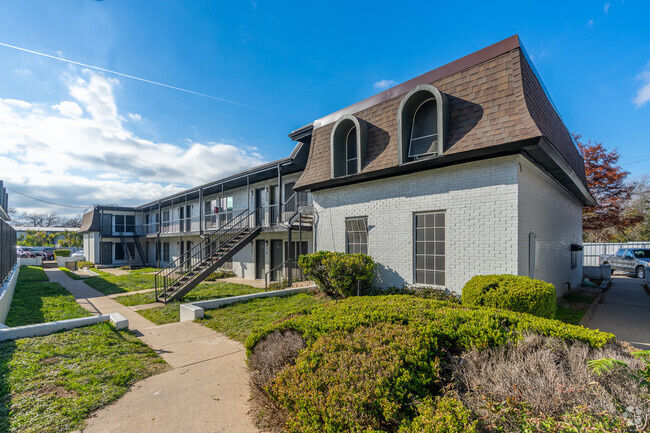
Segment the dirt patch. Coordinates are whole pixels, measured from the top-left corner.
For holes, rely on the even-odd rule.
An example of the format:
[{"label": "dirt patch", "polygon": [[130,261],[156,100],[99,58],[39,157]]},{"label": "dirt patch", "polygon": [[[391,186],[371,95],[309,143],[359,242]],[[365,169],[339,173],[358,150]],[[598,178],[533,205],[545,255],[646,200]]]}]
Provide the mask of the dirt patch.
[{"label": "dirt patch", "polygon": [[79,394],[73,390],[68,390],[60,385],[48,384],[38,389],[36,393],[43,395],[53,395],[59,398],[73,398],[78,397]]},{"label": "dirt patch", "polygon": [[58,362],[61,358],[60,356],[50,356],[52,357],[47,357],[40,360],[39,361],[40,364],[45,365],[50,365]]}]

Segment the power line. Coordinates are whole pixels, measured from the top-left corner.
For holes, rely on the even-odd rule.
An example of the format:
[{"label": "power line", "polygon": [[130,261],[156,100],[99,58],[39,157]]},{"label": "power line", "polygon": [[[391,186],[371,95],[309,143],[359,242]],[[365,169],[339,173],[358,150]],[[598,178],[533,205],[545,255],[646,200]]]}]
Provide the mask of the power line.
[{"label": "power line", "polygon": [[21,195],[33,200],[45,203],[52,205],[63,207],[72,208],[85,209],[89,207],[87,206],[79,206],[62,204],[56,203],[41,199],[28,195],[9,187],[5,188],[13,192]]},{"label": "power line", "polygon": [[101,71],[136,80],[151,84],[160,86],[194,95],[203,97],[234,105],[278,115],[285,116],[284,114],[258,107],[218,97],[178,87],[155,81],[123,73],[116,71],[71,60],[16,46],[0,42],[0,45],[6,47],[25,52],[57,60],[76,65]]}]

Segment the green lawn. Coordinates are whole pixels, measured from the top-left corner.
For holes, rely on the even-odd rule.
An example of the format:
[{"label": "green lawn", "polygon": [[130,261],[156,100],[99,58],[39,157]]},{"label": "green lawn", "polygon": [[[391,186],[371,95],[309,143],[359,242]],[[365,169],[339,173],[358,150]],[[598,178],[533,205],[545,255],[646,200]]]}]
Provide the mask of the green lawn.
[{"label": "green lawn", "polygon": [[578,325],[589,307],[598,294],[593,292],[588,292],[582,291],[580,292],[574,292],[566,295],[558,301],[557,309],[555,319],[556,319],[569,324]]},{"label": "green lawn", "polygon": [[295,295],[283,297],[264,298],[228,305],[218,309],[206,310],[204,318],[198,321],[204,325],[224,334],[233,339],[243,342],[256,329],[295,314],[307,308],[330,301],[329,297],[303,293]]},{"label": "green lawn", "polygon": [[119,276],[113,275],[92,267],[92,271],[99,274],[99,276],[85,279],[84,282],[97,290],[107,295],[154,288],[154,275],[150,274],[140,273],[137,271],[132,271],[128,274]]},{"label": "green lawn", "polygon": [[164,361],[128,331],[117,331],[107,323],[103,323],[40,337],[27,338],[0,343],[0,432],[66,432],[82,428],[86,417],[93,411],[114,401],[124,394],[132,384],[149,376],[162,372],[168,368]]},{"label": "green lawn", "polygon": [[[233,283],[223,282],[215,283],[202,283],[183,297],[180,301],[172,302],[164,306],[137,311],[142,315],[156,324],[165,324],[179,321],[179,307],[181,303],[243,295],[248,294],[262,292],[264,288],[255,288],[251,286]],[[149,293],[139,294],[118,297],[114,299],[124,305],[135,305],[155,302],[155,297],[153,292]]]},{"label": "green lawn", "polygon": [[79,275],[78,275],[67,268],[65,267],[59,267],[59,271],[60,270],[66,274],[69,277],[75,280],[78,280],[86,278]]},{"label": "green lawn", "polygon": [[90,313],[76,303],[73,296],[59,284],[46,282],[47,278],[42,268],[22,266],[20,271],[12,303],[5,324],[10,327],[41,323],[51,321],[90,316]]}]

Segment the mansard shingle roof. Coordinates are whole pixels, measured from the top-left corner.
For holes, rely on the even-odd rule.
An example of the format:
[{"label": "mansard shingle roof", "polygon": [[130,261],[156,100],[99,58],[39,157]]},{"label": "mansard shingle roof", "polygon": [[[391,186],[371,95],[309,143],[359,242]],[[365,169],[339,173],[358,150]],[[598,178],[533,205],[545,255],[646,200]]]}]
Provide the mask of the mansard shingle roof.
[{"label": "mansard shingle roof", "polygon": [[[330,134],[335,121],[345,114],[352,114],[366,121],[368,128],[367,154],[360,173],[355,176],[359,179],[370,179],[391,173],[399,173],[397,134],[398,107],[404,95],[419,84],[431,84],[447,95],[449,102],[449,118],[447,136],[442,156],[431,160],[408,164],[408,170],[413,170],[415,165],[423,168],[454,161],[458,162],[473,153],[498,154],[513,143],[535,143],[543,137],[554,147],[577,177],[576,181],[586,188],[584,163],[568,131],[540,83],[520,44],[518,36],[514,36],[408,81],[314,122],[313,127],[310,153],[306,168],[295,188],[316,189],[333,186],[330,172]],[[354,181],[354,175],[346,181]]]}]

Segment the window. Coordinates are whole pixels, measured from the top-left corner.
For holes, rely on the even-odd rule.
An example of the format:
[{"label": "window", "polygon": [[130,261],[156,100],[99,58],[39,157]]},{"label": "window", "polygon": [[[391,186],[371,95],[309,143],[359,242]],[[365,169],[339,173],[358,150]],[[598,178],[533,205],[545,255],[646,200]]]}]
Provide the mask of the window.
[{"label": "window", "polygon": [[368,232],[367,221],[367,217],[361,217],[357,218],[349,218],[345,220],[346,236],[346,252],[350,254],[367,254]]},{"label": "window", "polygon": [[127,215],[126,217],[125,215],[125,232],[134,233],[135,233],[135,216],[131,215]]},{"label": "window", "polygon": [[117,233],[121,233],[125,231],[125,219],[124,215],[115,215],[114,219],[115,223],[114,224],[115,226],[114,231]]},{"label": "window", "polygon": [[448,102],[446,96],[431,85],[419,85],[406,94],[400,104],[398,111],[398,157],[401,164],[432,156],[442,155],[444,148],[444,143],[448,114]]},{"label": "window", "polygon": [[163,245],[162,260],[165,262],[169,262],[170,260],[170,243],[168,242],[164,242]]},{"label": "window", "polygon": [[332,130],[331,139],[331,174],[332,178],[352,175],[360,172],[365,153],[367,137],[367,128],[365,122],[351,115],[345,115],[336,122]]},{"label": "window", "polygon": [[438,149],[437,142],[437,121],[436,102],[434,98],[430,98],[422,103],[416,110],[413,117],[410,141],[409,146],[408,156],[412,158],[417,158],[423,156],[437,154]]},{"label": "window", "polygon": [[422,284],[445,286],[445,212],[429,212],[427,213],[420,213],[415,215],[415,283]]}]

